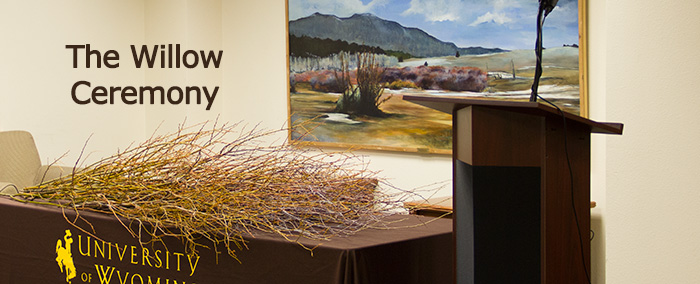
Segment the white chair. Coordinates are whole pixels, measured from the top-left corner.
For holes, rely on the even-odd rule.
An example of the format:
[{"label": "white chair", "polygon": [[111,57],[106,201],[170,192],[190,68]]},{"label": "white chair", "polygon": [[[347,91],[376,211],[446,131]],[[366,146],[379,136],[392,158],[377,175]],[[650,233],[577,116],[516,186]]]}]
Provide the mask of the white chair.
[{"label": "white chair", "polygon": [[68,167],[42,165],[36,145],[32,136],[29,132],[23,131],[5,131],[0,133],[0,194],[5,195],[11,195],[22,191],[24,188],[40,184],[42,182],[68,175],[72,173],[72,168]]}]

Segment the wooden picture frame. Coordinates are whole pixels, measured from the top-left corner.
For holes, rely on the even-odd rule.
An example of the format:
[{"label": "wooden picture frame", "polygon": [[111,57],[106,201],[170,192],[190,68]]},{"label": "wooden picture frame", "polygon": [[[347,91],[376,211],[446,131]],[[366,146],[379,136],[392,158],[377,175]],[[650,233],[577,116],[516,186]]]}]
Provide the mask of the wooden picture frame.
[{"label": "wooden picture frame", "polygon": [[[460,96],[500,100],[527,100],[534,75],[534,50],[537,0],[515,0],[489,6],[485,1],[469,9],[465,7],[449,7],[440,14],[437,7],[415,7],[411,5],[422,1],[392,0],[380,9],[372,10],[374,1],[345,9],[339,3],[329,0],[326,6],[300,0],[287,0],[288,83],[289,139],[315,146],[425,153],[450,154],[452,139],[451,116],[401,100],[402,94],[424,94],[442,96]],[[556,103],[564,110],[588,117],[586,19],[586,0],[561,0],[544,23],[544,71],[540,83],[539,94]],[[460,32],[483,43],[495,38],[494,44],[461,45],[439,37],[460,38]],[[422,43],[406,41],[392,35],[401,33],[414,37],[423,36],[436,45],[421,49]],[[449,21],[463,21],[460,29],[435,28]],[[361,90],[379,90],[367,100],[358,94],[373,92]],[[392,9],[397,11],[376,15],[371,13]],[[454,12],[468,10],[482,12],[478,14]],[[452,51],[441,50],[441,46],[453,47]],[[465,27],[474,28],[467,33]],[[499,44],[520,47],[511,48]],[[504,31],[493,29],[500,26]]]}]

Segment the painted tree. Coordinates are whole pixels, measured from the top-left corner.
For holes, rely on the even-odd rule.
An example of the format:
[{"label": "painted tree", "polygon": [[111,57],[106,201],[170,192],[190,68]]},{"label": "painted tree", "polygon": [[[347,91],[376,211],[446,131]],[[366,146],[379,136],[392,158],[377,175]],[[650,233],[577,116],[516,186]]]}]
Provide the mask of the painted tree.
[{"label": "painted tree", "polygon": [[[383,103],[387,101],[390,97],[382,97],[383,89],[381,82],[384,70],[376,61],[375,54],[363,53],[357,53],[356,86],[348,81],[348,87],[336,103],[336,112],[358,115],[377,116],[383,116],[387,115],[378,107]],[[347,64],[341,64],[341,73],[348,73]]]}]

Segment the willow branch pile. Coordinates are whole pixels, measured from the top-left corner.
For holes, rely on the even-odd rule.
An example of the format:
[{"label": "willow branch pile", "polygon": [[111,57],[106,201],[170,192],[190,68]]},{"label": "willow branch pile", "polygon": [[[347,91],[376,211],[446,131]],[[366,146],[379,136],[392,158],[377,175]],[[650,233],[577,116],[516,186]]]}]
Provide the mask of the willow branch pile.
[{"label": "willow branch pile", "polygon": [[237,125],[209,126],[202,124],[181,129],[175,133],[152,137],[140,145],[128,148],[61,179],[45,182],[14,197],[23,200],[46,200],[64,208],[94,211],[120,216],[138,224],[138,231],[125,223],[125,228],[143,243],[157,241],[167,236],[179,237],[185,241],[189,252],[196,253],[198,248],[223,245],[232,257],[236,257],[235,251],[245,246],[244,236],[261,232],[276,233],[293,242],[302,237],[321,241],[336,236],[350,235],[379,222],[381,218],[400,206],[402,197],[385,195],[375,190],[378,184],[386,183],[365,167],[360,158],[349,153],[329,153],[313,151],[287,143],[267,145],[261,141],[279,134],[281,130],[265,131],[250,129]]}]

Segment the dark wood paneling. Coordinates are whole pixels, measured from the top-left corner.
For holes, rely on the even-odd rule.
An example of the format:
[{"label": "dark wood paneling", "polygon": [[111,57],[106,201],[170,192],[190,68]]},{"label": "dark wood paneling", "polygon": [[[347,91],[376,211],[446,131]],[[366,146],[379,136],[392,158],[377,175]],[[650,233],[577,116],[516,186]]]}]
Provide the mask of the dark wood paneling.
[{"label": "dark wood paneling", "polygon": [[540,116],[474,106],[476,107],[468,107],[458,110],[455,115],[455,124],[461,127],[455,132],[457,144],[455,151],[457,159],[474,166],[511,166],[540,167],[543,162],[543,140],[544,118]]},{"label": "dark wood paneling", "polygon": [[[469,270],[456,277],[466,283],[587,283],[586,273],[590,264],[590,243],[588,239],[590,224],[590,127],[570,120],[565,131],[562,116],[542,116],[482,106],[469,106],[456,111],[454,118],[455,174],[454,197],[457,270],[464,269]],[[500,236],[508,236],[514,244],[521,244],[534,234],[525,232],[520,226],[524,221],[507,214],[516,211],[516,216],[525,216],[534,222],[528,224],[537,230],[538,244],[536,253],[527,252],[537,258],[538,266],[519,265],[522,269],[533,270],[539,276],[536,282],[532,282],[533,277],[523,271],[514,270],[509,273],[526,282],[513,281],[508,275],[504,264],[510,263],[509,270],[517,264],[504,257],[496,247],[505,242]],[[527,180],[514,173],[498,170],[510,168],[537,168],[536,179],[542,182],[535,186],[520,186]],[[568,145],[568,152],[572,167],[574,200],[571,199],[572,185],[564,142]],[[537,216],[533,217],[531,209],[522,209],[531,204],[538,206]],[[522,250],[509,247],[516,260],[521,257]],[[506,275],[495,274],[493,269],[502,269]],[[511,190],[516,187],[528,191],[526,196],[523,192]],[[511,233],[499,235],[498,230]],[[480,252],[490,251],[495,254],[484,254]],[[574,218],[574,205],[578,218]]]},{"label": "dark wood paneling", "polygon": [[[543,248],[544,283],[588,283],[585,270],[590,270],[590,243],[589,239],[590,231],[590,134],[588,129],[573,123],[567,123],[566,127],[568,150],[573,176],[572,182],[566,157],[564,135],[564,124],[562,118],[553,117],[547,120],[546,141],[546,156],[544,168],[543,207],[543,240],[546,244]],[[574,216],[575,205],[578,221]],[[574,194],[574,199],[572,204],[572,185]]]}]

